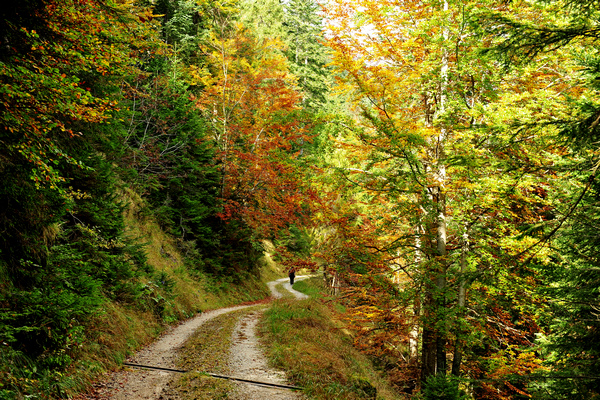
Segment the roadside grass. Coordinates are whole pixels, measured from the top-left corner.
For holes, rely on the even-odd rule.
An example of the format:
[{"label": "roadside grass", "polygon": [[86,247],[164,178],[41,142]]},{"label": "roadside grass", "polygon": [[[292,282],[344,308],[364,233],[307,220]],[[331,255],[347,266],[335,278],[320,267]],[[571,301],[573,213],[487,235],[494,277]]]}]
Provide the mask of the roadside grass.
[{"label": "roadside grass", "polygon": [[166,395],[173,395],[180,400],[201,400],[224,399],[228,398],[228,393],[234,392],[234,385],[228,380],[214,378],[202,373],[215,373],[227,375],[231,373],[228,367],[229,352],[232,344],[232,334],[237,323],[244,315],[257,309],[257,307],[251,307],[245,309],[220,315],[204,323],[185,344],[180,353],[178,368],[188,371],[170,383]]},{"label": "roadside grass", "polygon": [[320,282],[320,277],[311,277],[313,278],[304,279],[296,281],[293,286],[293,289],[303,293],[307,295],[312,298],[320,298],[324,289],[322,284],[318,282]]},{"label": "roadside grass", "polygon": [[265,251],[263,256],[260,261],[260,268],[261,280],[266,283],[276,280],[285,276],[285,274],[282,267],[281,267],[273,260],[273,256],[275,252],[275,247],[271,240],[263,240],[263,246]]},{"label": "roadside grass", "polygon": [[184,264],[184,257],[180,252],[176,241],[162,230],[152,216],[146,216],[143,211],[145,206],[143,201],[138,194],[129,189],[125,189],[121,196],[129,205],[124,214],[125,222],[128,236],[146,244],[144,248],[148,263],[155,272],[152,277],[142,279],[141,283],[145,285],[149,294],[158,304],[159,312],[152,310],[162,322],[170,323],[191,317],[200,312],[257,300],[269,297],[269,291],[266,285],[261,284],[259,276],[248,274],[241,280],[235,282],[231,279],[224,277],[219,280],[197,271],[190,271]]},{"label": "roadside grass", "polygon": [[380,399],[384,400],[401,399],[400,395],[395,393],[391,386],[386,380],[383,373],[377,372],[368,358],[353,347],[352,340],[334,320],[333,314],[319,298],[323,283],[318,277],[296,282],[293,288],[313,296],[307,300],[296,300],[282,299],[273,302],[270,308],[266,311],[259,327],[262,345],[266,348],[267,356],[274,367],[284,370],[293,384],[303,387],[305,393],[309,398],[317,400],[328,399]]}]

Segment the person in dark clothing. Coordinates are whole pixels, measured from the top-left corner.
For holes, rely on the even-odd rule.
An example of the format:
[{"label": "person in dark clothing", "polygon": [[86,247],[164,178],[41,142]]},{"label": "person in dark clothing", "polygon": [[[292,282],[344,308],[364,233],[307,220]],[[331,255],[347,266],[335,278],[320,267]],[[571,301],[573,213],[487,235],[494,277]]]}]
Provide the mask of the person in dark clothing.
[{"label": "person in dark clothing", "polygon": [[288,275],[290,279],[290,284],[292,285],[294,284],[295,274],[296,271],[295,268],[291,268],[289,271]]}]

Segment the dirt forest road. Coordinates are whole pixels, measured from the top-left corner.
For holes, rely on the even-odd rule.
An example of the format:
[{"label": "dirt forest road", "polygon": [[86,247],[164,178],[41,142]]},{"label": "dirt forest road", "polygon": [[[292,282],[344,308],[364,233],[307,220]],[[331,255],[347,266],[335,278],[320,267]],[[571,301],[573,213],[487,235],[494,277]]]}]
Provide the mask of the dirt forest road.
[{"label": "dirt forest road", "polygon": [[[239,323],[234,332],[234,337],[230,360],[232,376],[259,381],[282,384],[286,383],[283,372],[270,369],[259,347],[255,330],[261,311],[248,313]],[[100,400],[164,400],[163,391],[174,376],[172,372],[132,368],[126,368],[112,374],[109,379],[98,387],[95,399]],[[214,310],[198,315],[173,328],[156,341],[136,354],[127,361],[134,364],[176,369],[178,351],[192,334],[205,322],[220,315],[250,307],[250,305],[243,305]],[[245,383],[237,383],[235,392],[230,397],[237,400],[290,400],[303,399],[300,394],[292,391],[269,388]],[[287,277],[268,283],[273,298],[280,298],[284,295],[278,291],[278,285],[289,292],[298,299],[304,299],[308,296],[293,289]],[[296,281],[310,277],[308,276],[297,276]]]},{"label": "dirt forest road", "polygon": [[[296,299],[302,300],[308,298],[308,296],[304,294],[293,289],[290,283],[288,278],[281,278],[281,279],[274,281],[268,283],[268,285],[274,298],[280,298],[284,295],[277,290],[277,286],[283,283],[282,287],[294,295]],[[299,276],[294,279],[297,281],[311,277],[308,275],[304,276]]]}]

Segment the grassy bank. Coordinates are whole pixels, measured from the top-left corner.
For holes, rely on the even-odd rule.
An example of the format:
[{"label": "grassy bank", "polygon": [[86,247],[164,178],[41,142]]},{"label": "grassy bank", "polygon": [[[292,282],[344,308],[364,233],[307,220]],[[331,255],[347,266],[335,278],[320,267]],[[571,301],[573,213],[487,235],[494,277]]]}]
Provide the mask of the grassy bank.
[{"label": "grassy bank", "polygon": [[[92,389],[91,385],[105,373],[119,367],[126,358],[155,339],[169,326],[208,310],[263,299],[269,296],[269,290],[262,280],[259,273],[217,278],[203,272],[189,263],[181,252],[177,240],[163,232],[149,212],[142,199],[133,191],[125,189],[118,196],[128,205],[124,211],[125,235],[131,243],[140,244],[145,258],[145,267],[126,282],[130,290],[119,296],[102,292],[101,303],[84,319],[72,319],[73,333],[61,354],[67,365],[51,364],[48,359],[32,359],[14,351],[9,346],[0,346],[0,399],[50,399],[80,397],[85,399],[85,393]],[[279,273],[272,264],[265,261],[261,268],[270,276]]]},{"label": "grassy bank", "polygon": [[380,373],[376,371],[368,358],[353,348],[351,338],[345,334],[329,309],[318,297],[321,290],[321,278],[308,279],[293,284],[295,289],[310,295],[311,299],[298,301],[285,298],[274,302],[265,315],[260,327],[261,340],[266,349],[269,358],[274,366],[286,371],[293,384],[304,387],[306,395],[312,399],[400,399]]}]

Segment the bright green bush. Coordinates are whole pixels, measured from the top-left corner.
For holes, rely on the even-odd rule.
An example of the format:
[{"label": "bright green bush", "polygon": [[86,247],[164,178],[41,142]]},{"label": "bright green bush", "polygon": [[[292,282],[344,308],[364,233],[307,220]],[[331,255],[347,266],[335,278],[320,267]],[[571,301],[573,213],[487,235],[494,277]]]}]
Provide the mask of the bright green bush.
[{"label": "bright green bush", "polygon": [[427,380],[423,388],[423,400],[467,400],[469,397],[462,392],[459,387],[459,379],[455,377],[439,374],[438,375],[430,376]]}]

